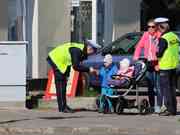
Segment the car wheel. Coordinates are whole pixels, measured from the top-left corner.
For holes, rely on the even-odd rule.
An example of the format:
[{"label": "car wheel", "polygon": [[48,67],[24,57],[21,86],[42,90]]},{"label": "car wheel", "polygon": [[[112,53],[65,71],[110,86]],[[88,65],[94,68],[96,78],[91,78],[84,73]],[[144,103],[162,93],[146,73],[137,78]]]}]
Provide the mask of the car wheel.
[{"label": "car wheel", "polygon": [[87,88],[85,89],[89,88],[90,81],[89,74],[87,73],[82,73],[82,79],[84,88]]}]

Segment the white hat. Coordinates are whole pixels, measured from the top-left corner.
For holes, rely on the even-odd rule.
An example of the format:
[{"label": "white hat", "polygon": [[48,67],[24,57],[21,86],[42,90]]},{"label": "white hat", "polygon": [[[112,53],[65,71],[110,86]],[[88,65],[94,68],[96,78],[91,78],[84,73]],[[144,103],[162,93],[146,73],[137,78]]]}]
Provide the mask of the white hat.
[{"label": "white hat", "polygon": [[100,49],[102,47],[100,45],[95,42],[97,41],[90,40],[86,40],[87,45],[88,45],[96,49]]},{"label": "white hat", "polygon": [[126,58],[125,58],[121,60],[120,63],[120,68],[126,69],[127,68],[130,66],[130,60]]},{"label": "white hat", "polygon": [[169,19],[164,17],[157,17],[159,18],[155,18],[154,21],[156,23],[164,23],[169,21]]},{"label": "white hat", "polygon": [[111,64],[112,62],[112,55],[111,54],[107,54],[106,56],[105,54],[104,61],[106,63],[107,63]]}]

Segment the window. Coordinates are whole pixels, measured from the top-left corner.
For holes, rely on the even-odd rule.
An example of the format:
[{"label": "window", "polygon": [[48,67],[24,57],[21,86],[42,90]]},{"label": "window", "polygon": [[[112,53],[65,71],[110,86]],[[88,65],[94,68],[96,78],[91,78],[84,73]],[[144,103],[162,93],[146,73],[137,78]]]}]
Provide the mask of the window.
[{"label": "window", "polygon": [[7,2],[8,8],[8,40],[11,41],[20,41],[25,40],[25,15],[26,17],[25,12],[26,14],[25,9],[26,11],[25,6],[25,0],[8,0],[8,4]]},{"label": "window", "polygon": [[116,41],[112,44],[112,54],[121,55],[126,55],[133,54],[134,52],[135,46],[136,44],[139,40],[141,36],[140,34],[136,35],[128,35],[121,39]]}]

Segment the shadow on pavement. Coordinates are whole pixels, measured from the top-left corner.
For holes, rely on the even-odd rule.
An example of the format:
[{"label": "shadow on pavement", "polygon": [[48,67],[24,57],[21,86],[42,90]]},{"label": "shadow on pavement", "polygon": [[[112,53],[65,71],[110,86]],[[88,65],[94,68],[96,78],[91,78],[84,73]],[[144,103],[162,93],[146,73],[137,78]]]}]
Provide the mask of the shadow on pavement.
[{"label": "shadow on pavement", "polygon": [[82,108],[75,108],[77,109],[73,109],[73,111],[78,112],[87,112],[85,111],[92,112],[97,112],[97,110],[90,109]]},{"label": "shadow on pavement", "polygon": [[31,120],[29,119],[21,119],[19,120],[12,120],[4,121],[0,122],[0,124],[4,124],[13,123],[21,121]]},{"label": "shadow on pavement", "polygon": [[70,119],[79,118],[83,118],[83,116],[69,116],[67,117],[39,117],[39,119],[53,120],[62,119]]}]

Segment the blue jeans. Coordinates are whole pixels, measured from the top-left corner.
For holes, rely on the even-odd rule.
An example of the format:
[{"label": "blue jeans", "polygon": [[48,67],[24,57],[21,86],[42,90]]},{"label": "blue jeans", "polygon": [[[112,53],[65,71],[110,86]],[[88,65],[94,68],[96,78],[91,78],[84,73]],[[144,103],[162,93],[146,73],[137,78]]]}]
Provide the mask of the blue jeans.
[{"label": "blue jeans", "polygon": [[[163,98],[163,97],[160,90],[160,79],[159,72],[153,71],[147,71],[146,78],[147,76],[148,88],[148,92],[149,102],[151,107],[157,106],[161,107],[162,106]],[[155,99],[155,95],[157,96],[157,100]]]}]

